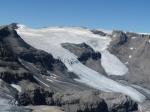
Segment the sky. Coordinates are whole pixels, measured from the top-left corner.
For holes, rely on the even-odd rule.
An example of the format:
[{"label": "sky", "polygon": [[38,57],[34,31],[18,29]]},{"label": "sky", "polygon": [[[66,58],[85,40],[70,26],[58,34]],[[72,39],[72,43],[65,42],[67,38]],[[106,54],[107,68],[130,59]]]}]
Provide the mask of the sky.
[{"label": "sky", "polygon": [[0,0],[0,24],[18,23],[27,25],[27,26],[35,28],[45,27],[52,26],[78,26],[91,28],[106,29],[110,30],[115,29],[123,30],[127,31],[144,32],[150,33],[150,0]]}]

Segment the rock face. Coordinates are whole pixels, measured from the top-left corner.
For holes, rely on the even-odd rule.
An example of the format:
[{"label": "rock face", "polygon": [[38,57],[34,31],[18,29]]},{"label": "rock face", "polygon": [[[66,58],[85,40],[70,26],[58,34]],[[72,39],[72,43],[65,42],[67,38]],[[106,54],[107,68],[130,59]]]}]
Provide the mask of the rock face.
[{"label": "rock face", "polygon": [[73,53],[77,56],[78,56],[78,60],[81,62],[85,65],[94,70],[100,73],[102,73],[106,75],[106,74],[102,66],[101,65],[101,53],[99,52],[95,52],[91,47],[84,43],[80,44],[73,44],[67,43],[63,43],[62,46],[67,49]]},{"label": "rock face", "polygon": [[47,105],[45,104],[53,105],[53,103],[54,102],[50,101],[52,97],[53,93],[53,92],[43,90],[45,89],[40,88],[36,88],[33,90],[28,90],[22,93],[19,93],[18,98],[17,97],[19,105],[30,105],[28,104],[37,105]]},{"label": "rock face", "polygon": [[15,89],[8,84],[2,80],[0,78],[0,90],[4,92],[5,93],[10,94],[15,97],[15,96],[17,93],[16,89]]},{"label": "rock face", "polygon": [[57,93],[59,94],[54,94],[53,99],[54,97],[54,103],[55,101],[56,105],[61,106],[65,111],[66,112],[126,112],[133,111],[137,110],[137,103],[136,103],[131,100],[126,96],[119,94],[107,93],[96,91],[91,92],[89,91],[85,91],[83,92],[73,93],[67,94],[63,94]]},{"label": "rock face", "polygon": [[150,45],[149,40],[150,40],[150,36],[146,35],[138,34],[139,35],[132,33],[114,32],[113,35],[113,40],[110,45],[109,50],[119,58],[122,62],[126,64],[129,69],[129,73],[124,76],[124,79],[133,84],[138,84],[136,85],[142,86],[148,89],[150,89],[149,83],[150,85],[150,80],[149,76],[150,70],[149,71],[150,65],[149,61],[150,57],[150,52],[149,54],[148,49],[150,49]]},{"label": "rock face", "polygon": [[139,104],[138,108],[139,112],[149,112],[150,110],[150,101],[147,101],[141,104]]},{"label": "rock face", "polygon": [[[133,100],[129,97],[120,93],[106,92],[99,91],[92,88],[82,83],[77,82],[74,80],[79,78],[75,73],[69,72],[65,65],[59,60],[54,58],[52,55],[44,51],[36,49],[29,45],[18,35],[16,31],[17,25],[12,23],[11,25],[1,26],[0,29],[0,103],[4,95],[8,97],[5,98],[6,101],[12,100],[12,105],[19,105],[12,108],[14,108],[18,112],[22,109],[22,111],[29,112],[32,110],[30,109],[26,109],[17,106],[40,105],[57,106],[66,112],[133,112],[137,111],[142,112],[149,111],[149,101],[139,104]],[[132,86],[145,95],[148,99],[150,95],[149,89],[150,79],[149,75],[150,71],[150,65],[149,61],[150,57],[150,53],[149,52],[150,46],[149,42],[150,38],[148,35],[142,35],[134,33],[118,31],[114,31],[112,34],[108,34],[101,31],[95,30],[90,31],[95,34],[104,36],[109,35],[112,40],[108,48],[109,51],[120,59],[122,62],[126,64],[129,69],[129,73],[124,76],[120,77],[120,76],[109,77],[103,68],[101,64],[101,52],[94,51],[91,47],[84,43],[79,44],[67,43],[63,43],[61,46],[77,56],[79,61],[88,67],[116,81]],[[22,89],[18,92],[17,88],[12,87],[11,84],[16,84]]]}]

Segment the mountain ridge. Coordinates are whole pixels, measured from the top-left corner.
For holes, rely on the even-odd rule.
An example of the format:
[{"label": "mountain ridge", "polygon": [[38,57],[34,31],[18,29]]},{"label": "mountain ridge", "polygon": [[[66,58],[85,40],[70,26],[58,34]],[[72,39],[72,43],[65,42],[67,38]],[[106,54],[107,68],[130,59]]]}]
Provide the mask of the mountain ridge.
[{"label": "mountain ridge", "polygon": [[[66,106],[67,102],[69,101],[70,97],[72,98],[77,95],[83,97],[86,93],[80,95],[80,91],[83,90],[88,91],[95,91],[95,88],[88,86],[92,84],[86,85],[91,82],[89,81],[96,80],[91,77],[87,83],[76,81],[81,79],[80,75],[73,70],[77,68],[77,66],[69,71],[65,61],[59,59],[50,52],[46,52],[45,50],[37,48],[33,45],[25,40],[24,35],[17,31],[19,27],[17,27],[15,23],[10,25],[7,25],[0,29],[1,51],[0,49],[1,63],[3,69],[7,71],[6,73],[5,72],[1,73],[1,79],[10,84],[14,83],[18,85],[22,88],[22,93],[18,92],[15,99],[17,100],[19,105],[26,105],[30,104],[37,105],[43,104],[56,105],[60,105],[67,110],[66,111],[70,112]],[[131,33],[127,32],[127,33],[119,31],[113,31],[111,35],[100,31],[87,31],[87,29],[82,32],[83,30],[77,31],[67,29],[67,32],[72,32],[70,33],[74,38],[74,33],[80,36],[81,32],[84,37],[81,36],[81,40],[83,38],[87,38],[86,36],[92,36],[92,39],[89,37],[91,43],[81,43],[85,41],[83,41],[75,44],[71,43],[67,43],[64,40],[63,47],[69,51],[66,51],[77,55],[75,56],[79,58],[69,62],[69,66],[73,67],[74,63],[78,63],[78,59],[83,59],[80,65],[84,68],[82,69],[78,68],[78,71],[83,70],[87,67],[97,72],[92,73],[104,73],[101,77],[106,77],[112,80],[116,81],[115,84],[121,83],[122,84],[131,87],[142,94],[148,99],[150,95],[143,90],[136,87],[131,86],[132,84],[136,85],[141,86],[149,91],[147,86],[145,86],[149,83],[147,78],[147,73],[149,73],[149,69],[145,68],[140,68],[146,71],[140,73],[144,75],[142,76],[144,83],[141,83],[141,79],[140,74],[136,75],[137,72],[136,63],[145,60],[145,59],[149,60],[149,54],[142,50],[148,50],[149,46],[148,42],[149,36],[147,35]],[[113,60],[118,59],[126,66],[128,67],[130,73],[134,74],[135,76],[135,80],[131,80],[132,78],[131,74],[126,73],[123,75],[113,75],[109,76],[108,73],[108,69],[104,69],[104,65],[102,65],[102,60],[105,55],[110,57],[105,60],[113,58],[112,55],[117,56]],[[93,36],[96,39],[101,37],[105,40],[105,35],[109,35],[112,40],[111,41],[107,48],[111,54],[108,54],[104,52],[98,51],[98,55],[94,48],[97,41],[93,40]],[[111,111],[112,107],[108,107],[109,100],[106,98],[113,94],[112,91],[108,95],[104,92],[105,101],[98,100],[106,103],[104,107],[96,109],[98,105],[91,108],[87,105],[91,112],[103,111],[105,106],[106,112]],[[63,90],[63,94],[73,91],[73,95],[65,96],[68,97],[66,103],[57,102],[59,95]],[[82,103],[74,103],[80,105],[90,102],[94,104],[93,99],[88,99],[86,96],[85,99],[81,99],[78,97],[73,100],[73,102],[80,99]],[[39,35],[39,33],[32,35],[29,29],[25,29],[29,32],[28,38],[33,36],[37,37],[43,35],[44,33]],[[72,112],[76,110],[79,106],[69,103],[71,109],[73,109]],[[125,96],[124,99],[118,99],[122,102],[126,100],[126,104],[127,103],[135,101],[127,100],[129,98]],[[130,53],[132,53],[135,48],[130,46],[130,43],[136,46],[136,52],[134,52],[132,57],[130,57]],[[121,107],[123,110],[123,112],[128,112],[129,107]],[[135,105],[130,105],[131,108],[133,106],[135,110],[137,110],[137,104],[133,103]],[[136,58],[132,60],[132,58],[137,56],[141,58],[138,62]],[[113,71],[113,74],[119,74],[122,72]],[[144,61],[143,65],[148,66],[150,65]],[[138,45],[138,42],[143,43],[140,48]],[[93,93],[91,92],[90,95],[96,97]],[[134,37],[140,37],[136,41]],[[10,69],[5,69],[4,65],[8,67]],[[101,93],[97,93],[101,99]],[[116,62],[116,60],[115,64],[111,63],[113,66],[113,70]],[[62,97],[61,101],[66,100]],[[43,30],[39,32],[48,32]],[[129,64],[125,65],[127,60]],[[8,71],[14,71],[10,74]],[[110,89],[107,86],[103,88]],[[87,100],[87,101],[83,103],[83,100]],[[117,105],[121,105],[118,101]],[[80,106],[83,107],[79,109],[83,110],[84,107]],[[115,69],[118,70],[118,65]],[[93,85],[99,88],[100,86]],[[31,31],[37,32],[32,29]],[[114,101],[110,104],[113,105]],[[61,34],[59,38],[62,38]],[[140,50],[142,53],[138,53]],[[27,82],[30,85],[26,85]],[[119,85],[118,87],[124,87]],[[21,30],[24,28],[22,26]],[[48,31],[52,29],[47,29]],[[38,97],[41,99],[36,99]],[[97,110],[92,110],[94,108]],[[59,32],[56,33],[59,35]],[[109,72],[112,73],[112,70]],[[146,83],[144,80],[147,80]],[[58,30],[62,30],[61,28]],[[66,35],[64,32],[64,36]],[[89,45],[93,45],[92,47]],[[13,67],[9,67],[10,65]],[[49,33],[52,34],[53,32]],[[115,95],[111,96],[114,97]],[[96,35],[93,34],[96,33]],[[119,69],[122,70],[122,68]],[[86,72],[83,73],[86,74]]]}]

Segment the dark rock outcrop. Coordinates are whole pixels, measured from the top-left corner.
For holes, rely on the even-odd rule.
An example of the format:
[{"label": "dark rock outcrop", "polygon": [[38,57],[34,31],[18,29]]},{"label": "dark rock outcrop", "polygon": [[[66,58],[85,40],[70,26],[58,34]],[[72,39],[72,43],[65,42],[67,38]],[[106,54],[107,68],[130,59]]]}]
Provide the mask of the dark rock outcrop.
[{"label": "dark rock outcrop", "polygon": [[15,89],[10,85],[4,81],[0,79],[0,92],[4,92],[7,96],[7,94],[15,98],[16,97],[18,92],[17,91],[16,89]]},{"label": "dark rock outcrop", "polygon": [[75,44],[67,43],[63,43],[62,46],[63,47],[67,49],[73,53],[77,56],[78,56],[78,60],[82,62],[86,62],[87,60],[91,58],[91,59],[96,60],[101,59],[101,54],[99,52],[95,52],[91,47],[84,43],[80,44]]},{"label": "dark rock outcrop", "polygon": [[19,105],[23,105],[25,106],[30,104],[35,105],[46,105],[50,104],[48,105],[53,105],[53,103],[51,99],[52,99],[53,92],[47,91],[39,87],[40,88],[36,88],[32,90],[27,90],[18,94],[18,96],[17,100],[19,104]]},{"label": "dark rock outcrop", "polygon": [[106,36],[108,34],[106,33],[105,33],[99,30],[91,30],[91,32],[94,32],[92,33],[97,34],[102,36]]},{"label": "dark rock outcrop", "polygon": [[107,93],[95,91],[95,92],[84,91],[84,92],[73,93],[67,94],[62,94],[58,93],[53,95],[55,105],[60,106],[66,111],[64,112],[129,112],[138,110],[137,103],[133,102],[129,97],[122,95],[118,93],[117,94],[111,93]]},{"label": "dark rock outcrop", "polygon": [[112,37],[113,41],[111,42],[115,41],[116,43],[117,44],[114,44],[119,46],[124,44],[128,41],[128,37],[124,32],[120,31],[113,31],[112,36],[113,34],[113,39]]},{"label": "dark rock outcrop", "polygon": [[96,71],[104,74],[105,76],[106,74],[102,66],[101,65],[101,53],[99,52],[95,52],[91,47],[84,43],[78,44],[67,43],[63,43],[62,46],[63,47],[71,52],[77,56],[79,61],[82,62],[82,63],[90,68],[91,68]]}]

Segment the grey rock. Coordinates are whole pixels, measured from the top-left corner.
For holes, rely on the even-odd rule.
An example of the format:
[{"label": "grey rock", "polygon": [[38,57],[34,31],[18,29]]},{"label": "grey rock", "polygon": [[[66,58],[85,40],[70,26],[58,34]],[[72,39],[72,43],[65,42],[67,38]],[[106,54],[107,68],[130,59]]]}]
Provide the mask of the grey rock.
[{"label": "grey rock", "polygon": [[[113,54],[117,56],[122,62],[126,64],[126,65],[129,69],[128,75],[127,73],[123,78],[122,76],[122,80],[128,81],[128,83],[135,84],[139,85],[145,88],[150,89],[149,85],[150,83],[149,72],[150,74],[150,62],[149,64],[150,57],[150,53],[148,52],[150,48],[150,46],[149,42],[150,36],[146,35],[143,35],[134,33],[124,33],[121,37],[117,35],[120,35],[120,32],[115,32],[112,36],[112,41],[109,47],[109,51]],[[124,42],[125,43],[121,44],[118,46],[118,42],[119,43],[123,41],[119,39],[122,38],[123,38]],[[126,36],[126,40],[125,38]],[[137,37],[134,37],[135,36]]]},{"label": "grey rock", "polygon": [[102,66],[101,65],[101,53],[97,52],[94,51],[91,47],[84,43],[78,44],[67,43],[63,43],[62,46],[63,47],[67,49],[78,57],[78,60],[88,67],[96,71],[105,75],[106,75],[106,74]]},{"label": "grey rock", "polygon": [[150,112],[150,101],[147,101],[138,105],[138,112]]},{"label": "grey rock", "polygon": [[55,105],[61,106],[66,112],[129,112],[138,110],[137,103],[131,100],[130,98],[119,93],[108,93],[97,91],[83,91],[85,92],[69,93],[64,94],[58,93],[53,95]]},{"label": "grey rock", "polygon": [[30,104],[35,105],[52,105],[52,98],[53,92],[48,90],[46,92],[46,90],[41,88],[41,87],[36,88],[38,87],[34,88],[33,88],[20,93],[18,93],[17,102],[18,100],[19,105],[21,105],[25,106]]}]

